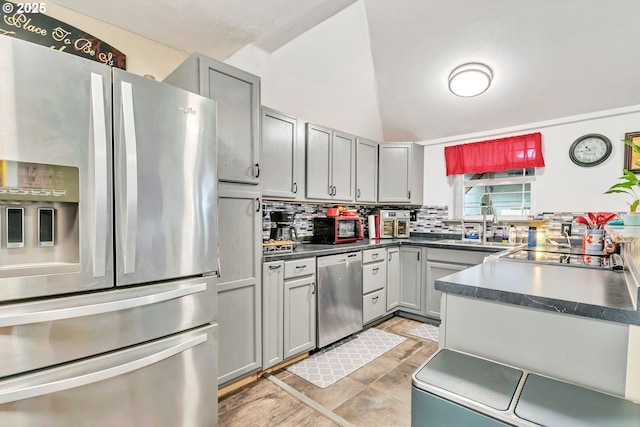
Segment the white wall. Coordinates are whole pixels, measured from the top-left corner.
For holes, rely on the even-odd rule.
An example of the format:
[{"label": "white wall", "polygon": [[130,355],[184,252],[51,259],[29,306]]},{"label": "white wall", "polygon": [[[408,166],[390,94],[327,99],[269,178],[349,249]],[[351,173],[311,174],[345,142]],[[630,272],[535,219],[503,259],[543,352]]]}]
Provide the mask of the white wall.
[{"label": "white wall", "polygon": [[[453,145],[534,132],[542,132],[543,150],[546,167],[539,169],[536,180],[534,205],[535,213],[549,212],[628,211],[628,198],[623,195],[607,195],[603,194],[622,174],[624,154],[624,145],[622,141],[625,133],[640,131],[640,105],[632,107],[599,112],[545,122],[527,124],[513,128],[496,130],[473,135],[467,135],[439,140],[420,142],[425,145],[424,159],[425,163],[425,186],[424,195],[425,205],[450,205],[451,179],[445,176],[444,146]],[[598,133],[607,136],[613,144],[613,151],[610,157],[602,164],[592,167],[579,167],[571,161],[568,154],[571,145],[578,137],[590,133]]]},{"label": "white wall", "polygon": [[52,2],[46,2],[47,15],[84,31],[102,40],[125,54],[127,58],[127,71],[140,75],[150,74],[154,76],[156,80],[161,80],[188,57],[187,53],[180,51],[109,24],[100,21],[58,5]]},{"label": "white wall", "polygon": [[260,57],[259,53],[246,51],[229,59],[228,63],[255,73],[260,71],[262,91],[262,104],[312,122],[359,136],[381,141],[383,136],[379,110],[367,20],[363,1],[360,0],[297,38],[265,58],[262,66],[255,64]]}]

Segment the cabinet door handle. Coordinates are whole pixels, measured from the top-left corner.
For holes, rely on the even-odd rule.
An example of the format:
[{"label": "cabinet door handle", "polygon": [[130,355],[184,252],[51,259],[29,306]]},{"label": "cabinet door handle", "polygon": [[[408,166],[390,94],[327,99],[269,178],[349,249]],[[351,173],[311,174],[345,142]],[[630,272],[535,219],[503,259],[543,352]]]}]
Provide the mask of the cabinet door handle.
[{"label": "cabinet door handle", "polygon": [[408,198],[411,199],[411,192],[409,189],[408,194]]},{"label": "cabinet door handle", "polygon": [[359,199],[361,196],[361,191],[358,187],[357,192],[357,198]]},{"label": "cabinet door handle", "polygon": [[372,268],[372,273],[374,274],[378,274],[377,273],[379,270],[379,268],[374,268],[373,270]]},{"label": "cabinet door handle", "polygon": [[311,287],[312,285],[312,289],[311,293],[312,295],[316,293],[316,283],[314,282],[312,282]]},{"label": "cabinet door handle", "polygon": [[372,298],[372,303],[376,303],[378,301],[379,297],[380,296],[376,296]]},{"label": "cabinet door handle", "polygon": [[270,268],[268,269],[272,270],[276,270],[280,268],[282,266],[280,265],[273,265],[268,267]]},{"label": "cabinet door handle", "polygon": [[296,182],[294,182],[293,185],[293,193],[296,194],[298,190],[298,187]]},{"label": "cabinet door handle", "polygon": [[333,194],[333,186],[329,186],[328,193],[331,197]]},{"label": "cabinet door handle", "polygon": [[372,259],[378,259],[376,258],[380,255],[377,253],[373,253],[372,255]]},{"label": "cabinet door handle", "polygon": [[421,252],[418,252],[417,255],[417,260],[420,261],[420,256]]},{"label": "cabinet door handle", "polygon": [[295,267],[296,271],[298,269],[303,269],[307,267],[306,265],[300,265],[302,266],[297,266]]},{"label": "cabinet door handle", "polygon": [[255,177],[258,178],[259,178],[260,174],[260,167],[259,163],[257,163],[255,164],[256,172]]},{"label": "cabinet door handle", "polygon": [[260,212],[261,208],[260,198],[257,198],[255,199],[256,203],[256,212]]}]

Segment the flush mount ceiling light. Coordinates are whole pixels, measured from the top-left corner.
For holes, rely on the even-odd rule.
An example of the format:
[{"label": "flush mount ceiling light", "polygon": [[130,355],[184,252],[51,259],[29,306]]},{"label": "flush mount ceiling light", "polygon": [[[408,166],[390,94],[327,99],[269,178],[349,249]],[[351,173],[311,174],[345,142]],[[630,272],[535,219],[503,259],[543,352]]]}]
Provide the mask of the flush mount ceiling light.
[{"label": "flush mount ceiling light", "polygon": [[486,91],[489,87],[493,77],[491,69],[486,65],[478,63],[466,63],[454,69],[449,76],[449,90],[454,94],[461,97],[471,97],[476,96]]}]

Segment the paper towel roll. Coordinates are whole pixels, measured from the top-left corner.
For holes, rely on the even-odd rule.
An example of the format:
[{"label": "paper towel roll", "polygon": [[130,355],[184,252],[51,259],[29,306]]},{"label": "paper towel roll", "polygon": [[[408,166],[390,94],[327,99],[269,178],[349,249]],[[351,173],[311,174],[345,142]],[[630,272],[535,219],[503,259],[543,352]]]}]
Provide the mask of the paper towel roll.
[{"label": "paper towel roll", "polygon": [[373,215],[369,215],[368,218],[368,231],[369,237],[371,240],[375,240],[376,233],[375,232],[376,228],[375,227],[375,216]]}]

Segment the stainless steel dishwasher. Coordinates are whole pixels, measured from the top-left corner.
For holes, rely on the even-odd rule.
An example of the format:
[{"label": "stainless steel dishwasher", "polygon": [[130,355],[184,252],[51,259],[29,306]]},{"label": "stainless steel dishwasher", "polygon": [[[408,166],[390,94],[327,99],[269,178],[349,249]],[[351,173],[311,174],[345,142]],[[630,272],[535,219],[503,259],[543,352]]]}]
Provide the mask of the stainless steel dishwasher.
[{"label": "stainless steel dishwasher", "polygon": [[318,285],[317,302],[317,347],[320,348],[339,340],[362,329],[363,325],[362,316],[362,257],[361,252],[354,252],[345,254],[317,257],[317,281]]}]

